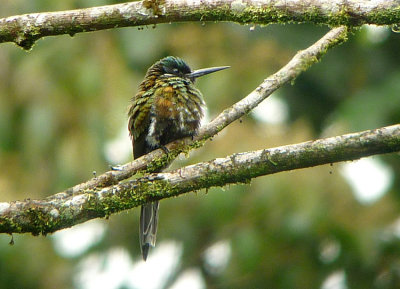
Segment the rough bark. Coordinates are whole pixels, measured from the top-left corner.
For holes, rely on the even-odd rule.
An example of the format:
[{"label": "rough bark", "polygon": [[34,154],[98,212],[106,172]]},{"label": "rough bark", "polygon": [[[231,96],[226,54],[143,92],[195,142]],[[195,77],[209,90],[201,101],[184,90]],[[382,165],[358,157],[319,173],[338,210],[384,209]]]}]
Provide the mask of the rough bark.
[{"label": "rough bark", "polygon": [[94,218],[105,217],[113,213],[139,206],[150,201],[158,200],[216,186],[223,186],[228,184],[249,183],[252,178],[279,172],[348,160],[352,160],[367,156],[400,151],[400,124],[388,127],[350,134],[269,149],[234,154],[229,156],[188,166],[173,171],[149,175],[102,189],[88,189],[69,196],[55,195],[43,200],[29,200],[0,203],[0,233],[20,233],[47,234]]},{"label": "rough bark", "polygon": [[198,1],[190,0],[186,1],[180,0],[143,0],[145,1],[134,2],[65,11],[36,13],[8,17],[0,19],[0,42],[13,42],[25,49],[30,49],[37,39],[47,36],[68,34],[72,36],[77,33],[95,31],[120,27],[153,25],[162,23],[185,22],[227,21],[245,24],[295,23],[310,22],[316,24],[326,24],[332,26],[359,26],[365,24],[388,25],[400,23],[400,0],[371,1],[365,0],[286,0],[282,1],[272,0],[208,0]]}]

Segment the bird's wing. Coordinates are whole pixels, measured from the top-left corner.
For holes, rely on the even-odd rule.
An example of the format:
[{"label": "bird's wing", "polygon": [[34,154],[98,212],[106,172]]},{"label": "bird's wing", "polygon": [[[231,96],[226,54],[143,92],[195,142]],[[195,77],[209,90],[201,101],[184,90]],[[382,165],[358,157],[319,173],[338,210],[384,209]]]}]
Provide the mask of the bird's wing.
[{"label": "bird's wing", "polygon": [[150,111],[154,98],[154,90],[150,90],[145,92],[140,92],[132,98],[132,103],[129,109],[128,115],[129,119],[128,127],[130,135],[132,139],[133,145],[135,141],[138,140],[142,133],[148,128],[149,124],[149,117]]}]

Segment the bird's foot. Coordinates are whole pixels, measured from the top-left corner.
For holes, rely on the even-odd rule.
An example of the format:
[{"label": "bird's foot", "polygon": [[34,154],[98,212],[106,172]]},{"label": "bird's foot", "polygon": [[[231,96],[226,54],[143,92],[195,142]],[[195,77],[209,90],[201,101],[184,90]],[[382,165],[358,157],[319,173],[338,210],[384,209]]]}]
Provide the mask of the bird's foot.
[{"label": "bird's foot", "polygon": [[170,153],[170,151],[166,146],[162,145],[160,147],[166,154]]}]

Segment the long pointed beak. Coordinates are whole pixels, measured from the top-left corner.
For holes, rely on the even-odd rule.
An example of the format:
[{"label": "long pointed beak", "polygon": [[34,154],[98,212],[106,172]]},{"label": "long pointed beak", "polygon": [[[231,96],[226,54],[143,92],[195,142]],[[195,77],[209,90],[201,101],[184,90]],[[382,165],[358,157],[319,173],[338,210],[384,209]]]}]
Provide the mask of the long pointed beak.
[{"label": "long pointed beak", "polygon": [[217,67],[207,68],[196,70],[186,75],[190,78],[193,79],[194,79],[198,77],[204,76],[204,75],[208,74],[222,70],[229,68],[231,67],[229,66],[223,66],[221,67]]}]

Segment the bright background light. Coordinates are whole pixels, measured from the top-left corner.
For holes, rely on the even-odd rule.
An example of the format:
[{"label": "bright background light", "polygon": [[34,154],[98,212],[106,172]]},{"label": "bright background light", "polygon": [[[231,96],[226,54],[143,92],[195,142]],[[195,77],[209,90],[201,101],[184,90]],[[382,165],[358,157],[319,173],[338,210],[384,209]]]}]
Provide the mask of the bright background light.
[{"label": "bright background light", "polygon": [[321,287],[321,289],[346,289],[348,288],[346,284],[346,278],[345,274],[343,270],[339,270],[339,271],[334,272],[326,278]]},{"label": "bright background light", "polygon": [[341,168],[341,173],[352,188],[355,198],[361,203],[366,204],[370,204],[376,201],[384,195],[392,184],[394,177],[393,171],[386,165],[377,158],[365,158],[363,159],[343,164]]},{"label": "bright background light", "polygon": [[78,288],[87,289],[113,289],[122,288],[155,289],[162,288],[171,273],[175,271],[180,259],[181,246],[175,242],[162,242],[153,249],[146,262],[141,260],[134,262],[126,248],[114,248],[102,254],[95,253],[90,255],[85,258],[78,264],[74,282]]},{"label": "bright background light", "polygon": [[169,288],[172,289],[189,289],[187,288],[194,289],[201,289],[206,288],[205,283],[202,277],[200,270],[196,269],[192,269],[184,271],[174,284]]},{"label": "bright background light", "polygon": [[206,268],[211,274],[217,274],[224,270],[228,264],[231,254],[231,246],[227,240],[223,240],[225,241],[220,241],[207,248],[205,252],[204,251],[204,256]]},{"label": "bright background light", "polygon": [[62,230],[55,233],[50,237],[53,239],[53,244],[55,249],[60,256],[71,258],[76,257],[82,254],[92,246],[99,242],[103,237],[106,230],[106,226],[104,223],[104,221],[96,219],[96,220],[91,221]]},{"label": "bright background light", "polygon": [[127,127],[127,124],[120,128],[118,135],[113,139],[109,141],[105,144],[104,152],[106,157],[110,164],[114,165],[118,164],[122,164],[127,161],[131,160],[132,156],[132,146]]},{"label": "bright background light", "polygon": [[258,120],[265,123],[272,124],[279,124],[283,123],[287,120],[288,116],[288,110],[286,102],[280,98],[278,94],[274,93],[261,103],[251,112],[254,117]]},{"label": "bright background light", "polygon": [[384,26],[369,25],[365,25],[366,32],[367,38],[371,43],[377,44],[382,43],[390,36],[391,32],[391,31],[388,27]]}]

